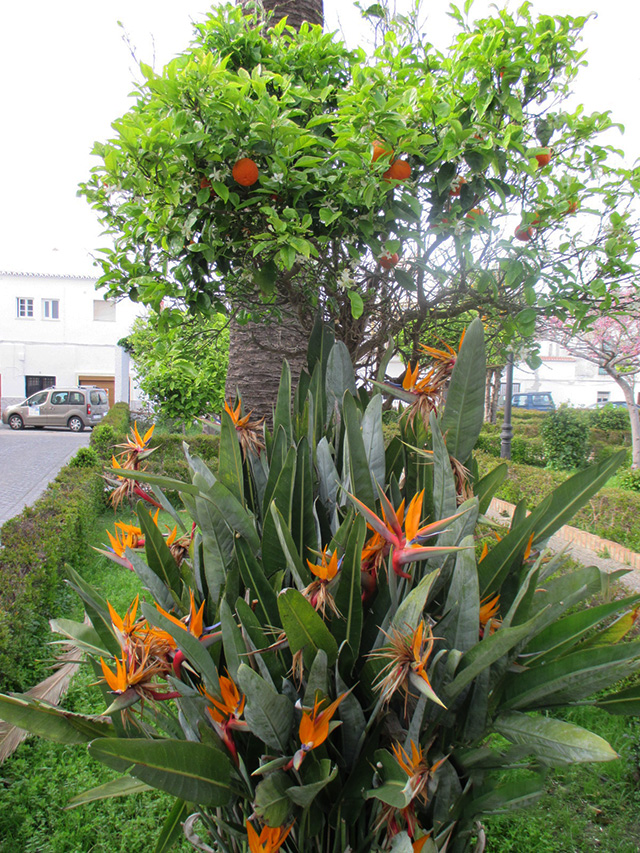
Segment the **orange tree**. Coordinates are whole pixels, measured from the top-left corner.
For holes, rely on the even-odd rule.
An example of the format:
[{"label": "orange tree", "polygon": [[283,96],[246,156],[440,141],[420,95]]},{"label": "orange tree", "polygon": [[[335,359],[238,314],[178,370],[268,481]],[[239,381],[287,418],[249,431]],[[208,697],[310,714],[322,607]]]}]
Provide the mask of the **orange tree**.
[{"label": "orange tree", "polygon": [[389,21],[382,43],[370,57],[361,50],[351,51],[319,27],[303,25],[299,32],[280,22],[272,28],[245,9],[221,6],[196,27],[193,45],[158,73],[144,64],[136,104],[114,123],[114,138],[94,146],[100,161],[81,191],[96,208],[114,244],[103,252],[101,282],[112,296],[128,295],[157,309],[169,297],[193,311],[223,311],[258,320],[293,309],[305,324],[321,309],[356,362],[379,357],[381,344],[402,327],[421,335],[431,320],[471,311],[499,318],[506,330],[532,335],[537,311],[566,314],[616,298],[607,281],[623,282],[633,271],[633,240],[623,253],[600,224],[613,211],[625,218],[624,205],[637,189],[637,173],[612,166],[613,150],[597,140],[612,123],[608,115],[563,112],[562,103],[583,59],[578,40],[587,18],[532,16],[526,3],[515,18],[503,10],[469,27],[455,8],[460,30],[448,52],[440,53],[408,21]]}]

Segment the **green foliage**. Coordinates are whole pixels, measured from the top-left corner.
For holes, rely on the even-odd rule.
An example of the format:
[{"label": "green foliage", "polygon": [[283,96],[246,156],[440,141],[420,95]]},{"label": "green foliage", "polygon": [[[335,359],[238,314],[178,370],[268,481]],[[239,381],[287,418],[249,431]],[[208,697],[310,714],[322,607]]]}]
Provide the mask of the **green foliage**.
[{"label": "green foliage", "polygon": [[68,463],[71,468],[95,468],[101,464],[101,460],[97,451],[92,447],[81,447]]},{"label": "green foliage", "polygon": [[617,479],[617,483],[621,488],[636,492],[640,492],[640,469],[627,469],[618,472]]},{"label": "green foliage", "polygon": [[[612,601],[601,611],[574,611],[607,581],[596,567],[556,575],[563,560],[540,553],[547,539],[596,493],[621,460],[614,457],[565,481],[526,518],[519,514],[508,533],[477,564],[473,536],[481,500],[486,503],[500,479],[476,479],[477,494],[460,504],[448,442],[450,433],[460,456],[475,443],[481,420],[484,379],[481,323],[477,320],[467,333],[450,379],[445,412],[431,411],[428,427],[419,417],[400,419],[401,438],[383,447],[380,393],[343,390],[356,385],[340,342],[325,359],[313,354],[291,406],[284,404],[291,376],[285,365],[273,432],[263,430],[265,449],[259,454],[242,450],[240,422],[223,417],[217,470],[212,471],[192,451],[187,453],[191,481],[180,483],[158,474],[120,471],[156,489],[177,488],[194,526],[175,514],[182,545],[171,550],[142,501],[137,508],[147,562],[129,547],[123,556],[148,590],[140,618],[124,632],[102,596],[77,574],[70,574],[92,624],[68,621],[58,628],[97,665],[99,659],[120,659],[122,644],[134,656],[105,698],[101,719],[85,719],[28,702],[0,696],[0,716],[36,727],[53,739],[85,737],[93,755],[121,772],[122,794],[135,790],[137,779],[195,805],[215,844],[245,835],[244,822],[256,814],[267,827],[292,826],[288,849],[386,849],[390,842],[410,850],[410,839],[430,831],[430,850],[470,850],[477,817],[530,803],[542,790],[544,767],[615,758],[607,742],[580,726],[547,716],[547,709],[580,704],[640,666],[640,641],[614,642],[603,631],[603,620],[634,607],[638,597]],[[615,713],[637,706],[637,697],[611,692],[607,707]],[[481,603],[487,595],[498,596],[491,626]],[[172,697],[179,714],[164,712],[162,702]],[[531,773],[527,781],[511,776],[515,768]],[[510,741],[507,747],[495,741],[498,732]]]},{"label": "green foliage", "polygon": [[540,432],[542,443],[549,467],[558,470],[570,470],[583,466],[587,458],[589,432],[588,427],[578,412],[565,406],[561,407],[547,416],[541,425]]},{"label": "green foliage", "polygon": [[1,529],[2,549],[0,557],[0,684],[3,690],[27,690],[46,673],[43,659],[48,656],[42,640],[64,572],[65,564],[83,561],[86,546],[84,540],[102,506],[102,481],[95,468],[82,466],[73,468],[64,467],[35,504],[4,524]]},{"label": "green foliage", "polygon": [[[587,17],[533,15],[525,3],[515,17],[503,10],[470,26],[453,10],[460,27],[449,49],[441,53],[405,18],[390,21],[382,43],[371,56],[347,48],[319,27],[303,26],[299,33],[281,23],[271,28],[236,5],[216,8],[197,26],[193,45],[158,74],[144,63],[135,106],[113,123],[114,136],[93,149],[101,161],[81,190],[116,240],[103,254],[101,283],[114,295],[126,294],[159,310],[165,297],[172,297],[193,311],[229,311],[229,306],[261,318],[287,303],[310,319],[320,303],[353,353],[366,343],[366,316],[394,335],[415,319],[418,334],[427,317],[437,320],[479,309],[489,316],[499,308],[504,337],[533,334],[539,307],[551,314],[584,316],[584,298],[612,301],[621,276],[633,270],[633,228],[617,228],[616,237],[597,228],[600,219],[634,195],[639,175],[612,166],[613,148],[600,144],[599,135],[613,125],[609,116],[561,109],[583,59],[578,39]],[[255,162],[259,179],[247,185],[234,180],[233,165],[247,157]],[[536,235],[527,246],[513,236],[513,215],[517,212]],[[541,169],[535,157],[554,145],[553,162]],[[590,263],[590,275],[574,274],[576,254]],[[378,264],[384,252],[400,257],[391,271]],[[405,161],[411,174],[395,179],[393,163]],[[417,316],[412,298],[419,280],[422,300]],[[536,284],[542,277],[546,285],[542,301]],[[372,160],[376,140],[385,153]],[[626,224],[627,213],[614,212],[618,222]],[[579,198],[583,217],[572,217]],[[586,228],[584,216],[598,221]]]},{"label": "green foliage", "polygon": [[615,430],[628,432],[630,429],[630,422],[629,413],[627,409],[623,407],[606,406],[594,409],[589,411],[589,419],[592,425],[599,430],[608,431]]},{"label": "green foliage", "polygon": [[[90,445],[103,460],[110,460],[111,456],[114,452],[115,446],[126,433],[118,433],[114,427],[109,423],[101,423],[92,430]],[[128,419],[127,421],[127,432],[128,430]]]},{"label": "green foliage", "polygon": [[139,386],[151,403],[155,412],[161,417],[188,424],[196,417],[222,411],[224,404],[225,382],[228,358],[228,331],[225,318],[219,315],[206,318],[175,314],[165,318],[160,314],[152,314],[143,319],[138,317],[127,340],[138,375]]}]

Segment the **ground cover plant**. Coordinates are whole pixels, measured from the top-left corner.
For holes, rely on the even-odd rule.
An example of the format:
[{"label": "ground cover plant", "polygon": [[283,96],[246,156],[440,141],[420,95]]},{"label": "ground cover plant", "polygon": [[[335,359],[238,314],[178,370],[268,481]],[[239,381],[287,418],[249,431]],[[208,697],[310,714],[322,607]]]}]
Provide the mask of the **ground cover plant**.
[{"label": "ground cover plant", "polygon": [[[290,373],[285,363],[272,432],[233,405],[222,415],[218,471],[188,453],[192,482],[180,483],[144,471],[151,435],[134,432],[113,476],[120,498],[138,493],[138,525],[120,525],[111,538],[113,560],[136,571],[148,593],[118,612],[93,586],[70,574],[92,623],[69,620],[57,628],[88,655],[108,706],[100,717],[46,709],[24,697],[1,697],[0,715],[53,739],[89,742],[89,753],[123,775],[89,797],[123,795],[155,787],[174,795],[175,805],[161,830],[156,850],[167,850],[182,830],[229,849],[322,850],[466,851],[483,842],[478,820],[485,814],[528,804],[543,790],[545,767],[616,758],[606,741],[582,727],[543,712],[587,702],[613,713],[638,713],[636,686],[593,697],[640,667],[640,641],[626,637],[634,624],[637,595],[576,613],[575,607],[602,588],[603,576],[594,566],[556,574],[563,560],[544,554],[544,543],[606,480],[622,459],[615,456],[573,476],[526,517],[520,507],[507,534],[476,561],[473,535],[478,518],[506,468],[479,479],[471,455],[482,422],[485,373],[481,321],[472,322],[458,351],[429,351],[430,370],[408,370],[402,389],[379,384],[371,395],[357,388],[347,349],[320,325],[311,339],[309,368],[292,397]],[[401,437],[383,447],[380,392],[397,394],[408,402]],[[175,527],[165,540],[148,507],[151,501],[174,515]],[[178,490],[193,523],[187,525],[161,494],[163,486]]]}]

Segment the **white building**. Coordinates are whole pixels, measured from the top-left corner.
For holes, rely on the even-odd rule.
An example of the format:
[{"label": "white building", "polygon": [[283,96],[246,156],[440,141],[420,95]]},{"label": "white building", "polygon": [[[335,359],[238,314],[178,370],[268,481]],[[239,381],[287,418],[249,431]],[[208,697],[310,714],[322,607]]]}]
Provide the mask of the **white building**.
[{"label": "white building", "polygon": [[[534,371],[523,362],[514,366],[513,383],[513,393],[526,392],[550,392],[557,407],[564,403],[574,407],[584,407],[596,404],[624,400],[622,390],[613,379],[594,363],[570,354],[558,343],[543,340],[540,344],[540,356],[543,363]],[[504,373],[503,375],[503,394],[504,392]]]},{"label": "white building", "polygon": [[105,301],[101,293],[95,290],[95,277],[54,272],[0,271],[0,395],[2,407],[21,400],[43,387],[86,384],[108,389],[111,404],[118,401],[132,402],[132,396],[137,397],[137,390],[130,376],[128,354],[116,343],[128,334],[140,308],[129,300]]}]

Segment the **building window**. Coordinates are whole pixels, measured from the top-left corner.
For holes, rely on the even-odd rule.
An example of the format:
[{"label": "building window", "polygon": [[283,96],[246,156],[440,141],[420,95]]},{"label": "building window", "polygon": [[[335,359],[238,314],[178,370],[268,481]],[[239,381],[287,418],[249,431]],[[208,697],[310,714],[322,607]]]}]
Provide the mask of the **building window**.
[{"label": "building window", "polygon": [[25,388],[26,396],[29,397],[33,394],[43,389],[56,386],[56,376],[31,376],[27,375],[25,378]]},{"label": "building window", "polygon": [[603,404],[607,403],[610,397],[610,391],[597,391],[597,404]]},{"label": "building window", "polygon": [[17,318],[34,318],[33,298],[29,298],[17,297]]},{"label": "building window", "polygon": [[51,319],[55,320],[59,319],[59,300],[55,299],[42,299],[42,315],[43,319]]},{"label": "building window", "polygon": [[[516,394],[516,393],[520,392],[520,382],[512,382],[512,394]],[[504,398],[506,394],[506,383],[501,383],[500,394],[501,397]]]},{"label": "building window", "polygon": [[116,303],[112,300],[94,300],[93,305],[94,306],[93,317],[94,321],[107,322],[116,322]]}]

